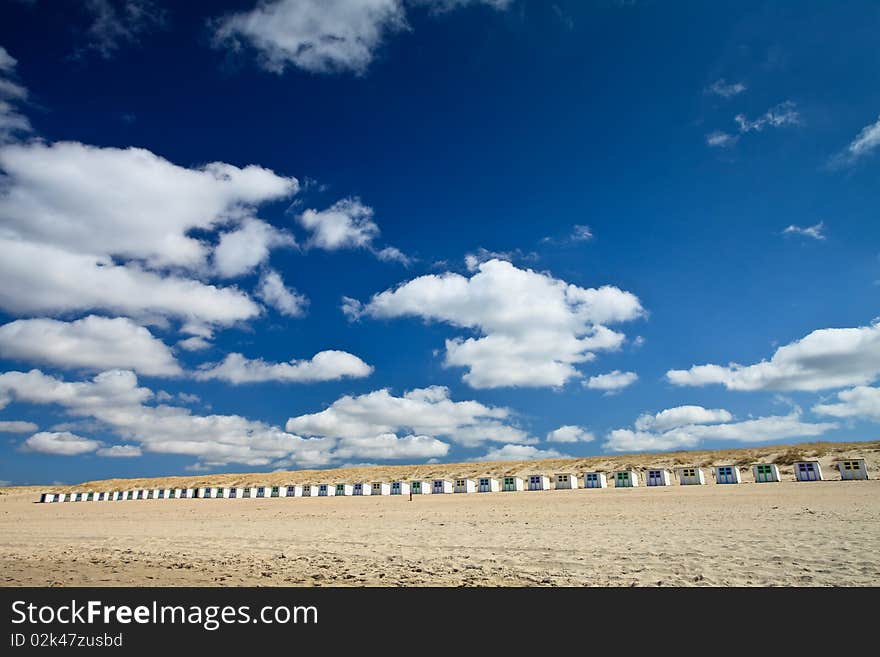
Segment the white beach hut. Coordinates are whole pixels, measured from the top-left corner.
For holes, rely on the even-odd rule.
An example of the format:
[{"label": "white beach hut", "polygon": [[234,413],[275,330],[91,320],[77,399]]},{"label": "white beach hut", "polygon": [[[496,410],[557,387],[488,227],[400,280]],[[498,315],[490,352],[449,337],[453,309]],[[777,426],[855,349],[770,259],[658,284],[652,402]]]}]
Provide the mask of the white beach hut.
[{"label": "white beach hut", "polygon": [[186,499],[193,499],[197,497],[198,489],[194,488],[182,488],[181,491],[181,498]]},{"label": "white beach hut", "polygon": [[285,497],[302,497],[303,493],[303,487],[300,485],[287,485],[285,488]]},{"label": "white beach hut", "polygon": [[351,496],[353,492],[353,487],[351,484],[343,483],[339,483],[335,485],[335,496]]},{"label": "white beach hut", "polygon": [[269,487],[263,485],[255,487],[255,492],[252,488],[253,497],[258,498],[267,498],[269,494]]},{"label": "white beach hut", "polygon": [[135,499],[140,500],[144,500],[148,499],[149,493],[149,492],[151,492],[146,489],[140,489],[136,491],[136,494]]},{"label": "white beach hut", "polygon": [[68,495],[64,493],[57,493],[55,496],[55,502],[63,502],[67,501]]},{"label": "white beach hut", "polygon": [[490,492],[500,492],[500,485],[498,479],[487,477],[482,477],[478,479],[477,491],[481,493]]},{"label": "white beach hut", "polygon": [[367,496],[371,495],[372,490],[370,484],[362,482],[358,482],[353,485],[353,489],[352,496]]},{"label": "white beach hut", "polygon": [[200,497],[203,499],[210,499],[215,497],[215,489],[212,487],[202,487],[200,490]]},{"label": "white beach hut", "polygon": [[40,496],[40,503],[50,503],[54,502],[55,498],[55,493],[42,493]]},{"label": "white beach hut", "polygon": [[110,499],[113,501],[118,501],[122,499],[123,497],[123,492],[121,491],[112,491],[110,494]]},{"label": "white beach hut", "polygon": [[705,485],[705,477],[702,469],[695,467],[684,467],[679,470],[679,481],[681,485]]},{"label": "white beach hut", "polygon": [[465,478],[456,478],[454,481],[453,493],[472,493],[476,492],[476,483],[474,480]]},{"label": "white beach hut", "polygon": [[101,502],[110,500],[110,493],[108,492],[102,491],[98,493],[97,501]]},{"label": "white beach hut", "polygon": [[863,459],[851,459],[839,462],[838,466],[842,480],[865,480],[869,479],[866,461]]},{"label": "white beach hut", "polygon": [[269,497],[273,498],[277,498],[281,497],[281,490],[282,490],[280,486],[271,486],[269,490]]},{"label": "white beach hut", "polygon": [[390,495],[390,484],[383,482],[373,482],[371,486],[371,495]]},{"label": "white beach hut", "polygon": [[567,473],[557,473],[554,478],[555,480],[555,487],[557,490],[562,489],[578,489],[578,479],[575,474]]},{"label": "white beach hut", "polygon": [[334,485],[322,484],[318,486],[318,496],[336,496],[336,486]]},{"label": "white beach hut", "polygon": [[181,489],[171,488],[167,490],[166,495],[167,499],[177,499],[180,497],[180,493]]},{"label": "white beach hut", "polygon": [[391,483],[391,495],[410,495],[410,485],[408,482],[400,481],[396,481]]},{"label": "white beach hut", "polygon": [[669,470],[665,469],[648,469],[645,474],[645,486],[671,486],[671,474]]},{"label": "white beach hut", "polygon": [[800,461],[793,464],[795,475],[797,481],[819,481],[823,479],[821,467],[818,461]]},{"label": "white beach hut", "polygon": [[255,488],[251,486],[244,486],[240,488],[240,497],[243,499],[251,499],[255,497]]},{"label": "white beach hut", "polygon": [[502,480],[502,491],[507,492],[523,491],[525,487],[523,478],[514,476],[505,476]]},{"label": "white beach hut", "polygon": [[165,497],[165,489],[154,489],[153,492],[153,499],[164,499]]},{"label": "white beach hut", "polygon": [[91,491],[85,493],[85,496],[84,501],[91,502],[95,501],[96,497],[96,493]]},{"label": "white beach hut", "polygon": [[239,499],[241,496],[241,489],[238,487],[228,487],[226,490],[226,499]]},{"label": "white beach hut", "polygon": [[734,465],[715,466],[715,478],[716,484],[737,484],[741,483],[741,477],[739,469]]},{"label": "white beach hut", "polygon": [[542,475],[529,475],[528,480],[528,491],[543,490],[550,490],[550,480],[548,476]]},{"label": "white beach hut", "polygon": [[302,497],[317,497],[319,494],[319,485],[307,485],[302,485]]},{"label": "white beach hut", "polygon": [[633,470],[624,470],[622,471],[617,471],[613,473],[613,477],[615,488],[620,487],[639,487],[639,476],[637,471]]},{"label": "white beach hut", "polygon": [[753,465],[753,474],[756,483],[779,482],[780,480],[780,475],[778,467],[774,464],[761,463]]},{"label": "white beach hut", "polygon": [[604,472],[588,472],[584,474],[584,488],[607,488],[607,478]]},{"label": "white beach hut", "polygon": [[432,494],[445,494],[453,492],[453,481],[441,479],[437,479],[432,481]]},{"label": "white beach hut", "polygon": [[430,481],[415,480],[409,483],[411,493],[415,495],[422,494],[432,494],[432,485]]}]

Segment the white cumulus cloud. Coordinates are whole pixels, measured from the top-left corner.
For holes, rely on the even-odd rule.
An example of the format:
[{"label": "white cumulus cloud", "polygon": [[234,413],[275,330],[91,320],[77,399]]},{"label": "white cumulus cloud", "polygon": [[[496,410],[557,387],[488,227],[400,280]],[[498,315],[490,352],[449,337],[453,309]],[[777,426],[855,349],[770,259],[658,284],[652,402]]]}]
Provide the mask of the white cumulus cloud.
[{"label": "white cumulus cloud", "polygon": [[812,411],[817,414],[843,418],[864,419],[874,421],[880,421],[880,388],[865,386],[855,386],[857,387],[837,392],[837,403],[821,403],[813,406]]},{"label": "white cumulus cloud", "polygon": [[619,370],[614,370],[604,374],[592,376],[584,383],[585,387],[590,389],[603,390],[607,392],[616,392],[630,386],[638,380],[638,375],[634,372],[622,372]]},{"label": "white cumulus cloud", "polygon": [[26,421],[0,421],[0,433],[33,433],[37,431],[38,427],[36,424]]},{"label": "white cumulus cloud", "polygon": [[180,376],[182,369],[167,346],[147,329],[126,318],[108,318],[91,315],[71,322],[48,319],[16,320],[0,327],[0,357],[39,364],[48,364],[60,368],[98,370],[118,368],[133,369],[142,374],[156,376]]},{"label": "white cumulus cloud", "polygon": [[676,449],[692,449],[707,440],[757,443],[778,440],[819,436],[838,426],[833,423],[811,423],[802,420],[800,411],[796,410],[787,415],[759,417],[741,421],[733,421],[732,415],[722,409],[711,410],[696,406],[684,406],[673,409],[668,409],[653,416],[644,413],[636,422],[634,429],[618,429],[610,431],[603,446],[606,450],[618,452],[660,451]]},{"label": "white cumulus cloud", "polygon": [[540,449],[530,445],[526,445],[508,444],[501,447],[489,449],[484,455],[470,459],[477,462],[484,461],[515,461],[560,458],[564,458],[568,456],[553,449]]},{"label": "white cumulus cloud", "polygon": [[508,386],[560,386],[570,379],[582,375],[575,365],[594,359],[596,351],[618,349],[624,340],[624,335],[607,328],[605,324],[635,319],[644,313],[637,296],[614,287],[583,288],[529,269],[520,269],[506,261],[494,259],[479,264],[477,272],[470,278],[454,273],[422,276],[373,296],[367,304],[357,305],[348,299],[343,307],[350,316],[367,315],[374,318],[416,317],[444,322],[475,331],[479,336],[446,340],[446,365],[469,368],[463,379],[474,388],[490,388]]},{"label": "white cumulus cloud", "polygon": [[816,330],[801,339],[777,349],[771,358],[752,365],[731,364],[726,366],[712,364],[692,366],[689,370],[669,370],[666,375],[671,383],[682,386],[698,386],[720,384],[731,390],[799,390],[810,391],[866,384],[880,376],[880,322],[871,325],[854,328],[832,328]]},{"label": "white cumulus cloud", "polygon": [[487,406],[475,401],[452,401],[446,387],[435,386],[409,391],[398,397],[384,389],[357,396],[342,396],[323,411],[290,418],[285,426],[287,430],[301,435],[348,439],[359,439],[391,434],[418,435],[447,438],[464,446],[474,446],[486,441],[517,443],[535,442],[527,433],[509,423],[512,414],[507,408]]},{"label": "white cumulus cloud", "polygon": [[292,317],[299,317],[305,314],[308,303],[308,299],[294,289],[287,287],[279,273],[273,270],[266,270],[261,276],[255,293],[258,298],[268,305],[274,308],[282,315]]},{"label": "white cumulus cloud", "polygon": [[195,377],[200,380],[221,380],[236,384],[263,382],[267,381],[304,383],[309,382],[338,380],[344,378],[362,378],[370,375],[374,369],[358,357],[345,351],[326,350],[318,353],[311,359],[298,360],[294,359],[288,362],[278,363],[267,362],[262,359],[249,359],[239,353],[229,353],[222,362],[204,365],[196,372]]},{"label": "white cumulus cloud", "polygon": [[546,437],[547,442],[569,443],[584,442],[589,442],[594,440],[594,435],[581,427],[574,425],[563,425],[549,432]]},{"label": "white cumulus cloud", "polygon": [[98,441],[82,437],[69,432],[40,432],[31,436],[24,441],[22,449],[26,451],[65,456],[74,456],[94,452],[100,447],[101,443]]}]

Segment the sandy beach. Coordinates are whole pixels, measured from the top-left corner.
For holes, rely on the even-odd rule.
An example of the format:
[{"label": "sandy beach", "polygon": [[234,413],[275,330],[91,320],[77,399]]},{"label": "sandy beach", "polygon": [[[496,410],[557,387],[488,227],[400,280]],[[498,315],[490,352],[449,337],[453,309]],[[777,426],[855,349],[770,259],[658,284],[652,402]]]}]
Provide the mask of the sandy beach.
[{"label": "sandy beach", "polygon": [[523,586],[546,585],[579,586],[880,585],[880,480],[720,485],[429,496],[401,497],[348,497],[247,500],[158,500],[100,503],[36,504],[38,489],[7,489],[0,498],[0,584],[7,586],[137,585],[394,586]]}]

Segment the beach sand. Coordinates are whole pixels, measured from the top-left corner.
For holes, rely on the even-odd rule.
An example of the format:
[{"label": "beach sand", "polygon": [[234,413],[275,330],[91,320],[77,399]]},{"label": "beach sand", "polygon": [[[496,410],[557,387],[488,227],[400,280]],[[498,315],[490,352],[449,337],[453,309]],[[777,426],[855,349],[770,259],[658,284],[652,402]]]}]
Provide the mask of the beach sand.
[{"label": "beach sand", "polygon": [[246,500],[159,500],[95,503],[37,504],[39,489],[6,489],[0,497],[0,585],[71,586],[75,585],[344,586],[511,586],[880,585],[880,480],[727,485],[424,496],[305,498]]}]

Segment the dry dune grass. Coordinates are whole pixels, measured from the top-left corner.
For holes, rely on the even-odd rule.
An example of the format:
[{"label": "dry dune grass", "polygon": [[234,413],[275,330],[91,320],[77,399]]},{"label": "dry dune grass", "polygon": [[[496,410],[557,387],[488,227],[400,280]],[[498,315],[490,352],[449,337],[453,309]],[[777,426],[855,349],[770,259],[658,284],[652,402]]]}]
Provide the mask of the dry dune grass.
[{"label": "dry dune grass", "polygon": [[602,471],[609,472],[622,469],[673,468],[694,465],[707,468],[717,465],[735,465],[741,468],[743,481],[754,481],[750,465],[760,462],[777,463],[782,475],[793,476],[792,464],[797,460],[808,459],[819,460],[827,477],[836,478],[836,461],[852,458],[865,458],[870,472],[880,470],[880,441],[843,443],[821,442],[721,450],[708,450],[552,459],[529,461],[483,462],[389,466],[371,466],[318,470],[282,471],[267,473],[237,473],[134,479],[115,479],[85,482],[76,486],[46,487],[46,492],[69,492],[75,490],[116,490],[138,488],[307,484],[364,482],[488,476],[525,476],[532,473],[547,473]]}]

